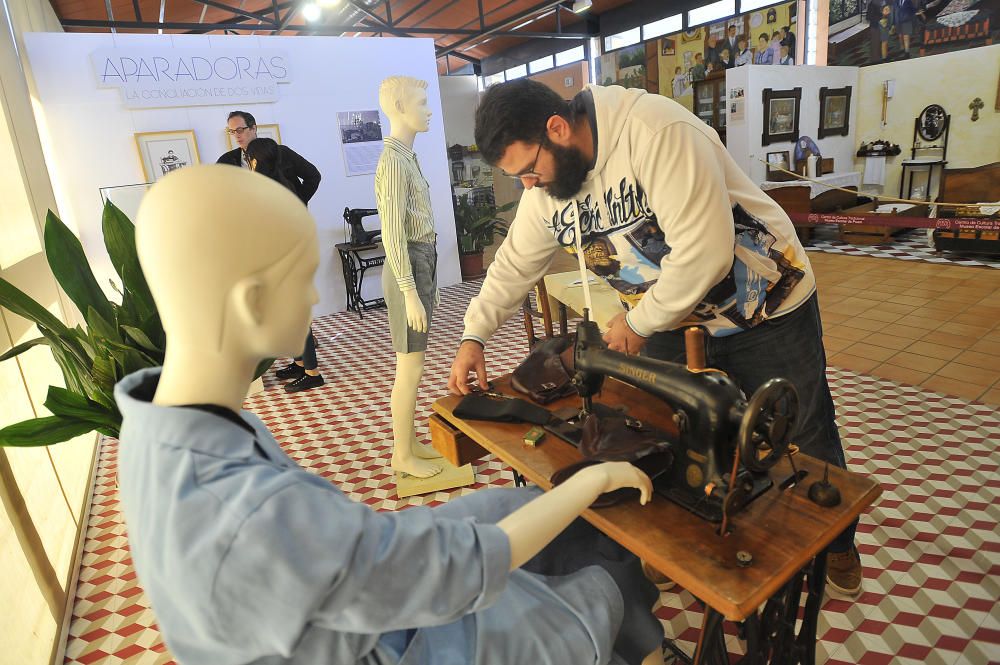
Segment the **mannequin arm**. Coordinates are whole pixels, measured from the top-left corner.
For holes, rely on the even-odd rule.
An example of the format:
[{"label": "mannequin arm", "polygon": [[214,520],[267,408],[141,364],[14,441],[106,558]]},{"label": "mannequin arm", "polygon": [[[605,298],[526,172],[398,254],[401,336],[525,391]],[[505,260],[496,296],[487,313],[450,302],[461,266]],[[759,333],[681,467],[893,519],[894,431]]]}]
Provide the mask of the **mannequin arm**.
[{"label": "mannequin arm", "polygon": [[418,332],[426,332],[428,328],[427,316],[425,308],[416,289],[410,289],[403,292],[406,311],[407,323],[410,328]]},{"label": "mannequin arm", "polygon": [[508,535],[511,551],[511,570],[518,568],[537,554],[597,499],[600,494],[627,487],[640,489],[640,504],[644,505],[649,501],[652,491],[651,481],[645,473],[627,462],[609,462],[582,469],[565,482],[520,508],[496,524]]}]

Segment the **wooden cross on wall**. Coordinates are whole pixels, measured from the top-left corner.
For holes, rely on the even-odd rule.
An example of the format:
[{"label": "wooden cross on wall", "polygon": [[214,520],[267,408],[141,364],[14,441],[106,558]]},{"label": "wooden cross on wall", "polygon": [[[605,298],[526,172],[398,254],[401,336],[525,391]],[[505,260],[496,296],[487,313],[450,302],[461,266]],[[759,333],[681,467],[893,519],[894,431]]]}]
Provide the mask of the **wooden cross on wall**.
[{"label": "wooden cross on wall", "polygon": [[974,122],[979,119],[979,110],[984,108],[984,104],[981,98],[977,97],[970,103],[969,108],[972,112],[971,120]]}]

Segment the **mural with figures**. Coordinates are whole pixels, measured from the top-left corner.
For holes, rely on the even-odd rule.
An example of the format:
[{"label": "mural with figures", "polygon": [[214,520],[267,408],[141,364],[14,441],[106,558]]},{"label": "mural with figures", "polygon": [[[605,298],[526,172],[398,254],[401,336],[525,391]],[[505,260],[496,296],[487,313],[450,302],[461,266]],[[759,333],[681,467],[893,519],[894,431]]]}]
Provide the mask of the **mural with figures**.
[{"label": "mural with figures", "polygon": [[991,44],[1000,38],[1000,0],[831,0],[828,65],[861,66],[942,53]]},{"label": "mural with figures", "polygon": [[687,31],[667,35],[657,40],[657,54],[658,78],[650,75],[649,79],[658,81],[658,90],[650,90],[672,98],[694,112],[694,86],[698,81],[722,75],[725,69],[751,64],[772,65],[794,65],[794,55],[798,29],[795,2],[789,2],[735,16],[719,22],[696,27]]}]

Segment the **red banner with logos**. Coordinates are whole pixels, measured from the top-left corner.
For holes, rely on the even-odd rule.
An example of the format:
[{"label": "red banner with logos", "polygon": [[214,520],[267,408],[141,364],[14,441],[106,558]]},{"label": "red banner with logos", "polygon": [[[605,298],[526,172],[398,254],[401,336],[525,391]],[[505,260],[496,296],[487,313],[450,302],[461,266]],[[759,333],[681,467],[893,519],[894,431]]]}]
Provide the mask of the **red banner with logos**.
[{"label": "red banner with logos", "polygon": [[1000,218],[970,218],[966,217],[944,218],[909,217],[903,216],[872,214],[803,213],[789,213],[792,222],[814,224],[872,225],[906,228],[931,228],[945,230],[959,230],[1000,231]]}]

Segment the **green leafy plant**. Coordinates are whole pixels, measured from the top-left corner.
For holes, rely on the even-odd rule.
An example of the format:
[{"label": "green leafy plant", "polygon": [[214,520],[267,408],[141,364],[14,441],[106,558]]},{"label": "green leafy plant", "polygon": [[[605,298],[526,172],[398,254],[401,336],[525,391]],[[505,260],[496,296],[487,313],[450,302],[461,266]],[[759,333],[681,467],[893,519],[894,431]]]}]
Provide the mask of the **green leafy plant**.
[{"label": "green leafy plant", "polygon": [[497,236],[506,236],[509,224],[498,215],[511,210],[517,203],[513,202],[498,207],[493,205],[473,205],[469,200],[469,194],[464,194],[456,198],[454,206],[458,245],[461,254],[478,254],[483,252],[485,247],[492,245]]},{"label": "green leafy plant", "polygon": [[0,446],[43,446],[65,441],[91,431],[117,437],[122,419],[113,398],[113,387],[120,378],[139,369],[161,365],[164,357],[165,336],[153,299],[136,256],[134,224],[109,201],[104,207],[102,223],[105,245],[121,283],[121,288],[111,283],[121,297],[121,304],[108,299],[100,287],[88,263],[80,241],[56,215],[49,211],[45,221],[44,244],[47,261],[58,283],[84,316],[87,328],[66,326],[46,308],[0,277],[0,306],[35,323],[41,336],[18,345],[0,356],[0,361],[8,360],[37,345],[47,345],[63,375],[65,387],[50,386],[44,406],[54,415],[29,420],[0,429]]}]

